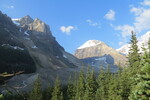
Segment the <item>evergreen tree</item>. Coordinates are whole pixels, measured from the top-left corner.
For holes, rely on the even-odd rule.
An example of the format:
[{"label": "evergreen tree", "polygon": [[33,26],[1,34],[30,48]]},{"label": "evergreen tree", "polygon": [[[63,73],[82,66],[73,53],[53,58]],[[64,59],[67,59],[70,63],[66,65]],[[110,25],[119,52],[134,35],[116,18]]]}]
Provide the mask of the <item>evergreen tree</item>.
[{"label": "evergreen tree", "polygon": [[53,90],[52,95],[52,99],[50,100],[63,100],[63,94],[61,88],[60,82],[58,76],[55,81],[54,89]]},{"label": "evergreen tree", "polygon": [[[143,56],[141,58],[140,66],[141,70],[140,71],[137,75],[135,79],[136,84],[137,85],[133,86],[132,92],[129,98],[131,100],[150,100],[150,54],[149,50],[148,53],[145,49],[145,52]],[[150,40],[149,42],[149,49],[150,47]]]},{"label": "evergreen tree", "polygon": [[82,69],[79,74],[79,76],[77,84],[76,96],[76,100],[84,100],[85,88],[85,82],[84,77],[85,79],[84,74],[84,73],[83,69]]},{"label": "evergreen tree", "polygon": [[109,85],[108,94],[108,100],[122,100],[121,94],[120,96],[118,92],[119,90],[119,83],[118,79],[116,75],[112,75],[111,78],[111,79],[108,85]]},{"label": "evergreen tree", "polygon": [[132,34],[130,42],[131,45],[128,56],[129,62],[129,66],[135,68],[137,68],[139,64],[140,58],[140,56],[138,52],[139,52],[139,50],[137,44],[138,40],[137,42],[136,34],[132,31]]},{"label": "evergreen tree", "polygon": [[52,96],[52,86],[51,88],[50,83],[47,88],[43,91],[43,96],[44,100],[50,100],[50,99]]},{"label": "evergreen tree", "polygon": [[41,85],[40,78],[38,77],[35,82],[34,85],[33,89],[29,95],[29,99],[27,100],[42,100],[42,92]]},{"label": "evergreen tree", "polygon": [[4,98],[3,94],[0,94],[0,100],[4,100]]},{"label": "evergreen tree", "polygon": [[118,88],[118,94],[122,99],[123,100],[128,100],[128,97],[130,93],[131,87],[131,86],[133,83],[134,82],[130,79],[131,77],[130,72],[130,68],[124,68],[124,69],[118,76],[118,85],[120,85],[116,88]]},{"label": "evergreen tree", "polygon": [[96,87],[97,87],[95,74],[93,69],[91,73],[90,69],[89,67],[87,74],[86,83],[85,88],[86,86],[85,95],[85,100],[95,100]]},{"label": "evergreen tree", "polygon": [[76,85],[75,87],[76,84],[72,82],[72,80],[70,76],[68,83],[67,94],[67,100],[75,100],[76,90],[75,92],[76,89]]},{"label": "evergreen tree", "polygon": [[105,68],[101,67],[99,75],[97,80],[98,86],[97,84],[97,89],[96,93],[95,100],[105,100],[105,84],[106,86],[105,81],[105,74],[104,69]]}]

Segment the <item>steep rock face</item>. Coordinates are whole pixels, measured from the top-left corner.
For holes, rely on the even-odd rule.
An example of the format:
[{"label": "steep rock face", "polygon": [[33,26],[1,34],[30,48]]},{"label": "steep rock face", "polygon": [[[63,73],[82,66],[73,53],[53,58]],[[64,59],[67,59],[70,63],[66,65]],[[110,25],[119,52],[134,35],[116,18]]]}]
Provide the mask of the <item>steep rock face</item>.
[{"label": "steep rock face", "polygon": [[33,30],[39,32],[50,34],[51,34],[49,26],[47,25],[43,22],[37,18],[33,21],[34,22],[30,24],[28,30]]},{"label": "steep rock face", "polygon": [[113,57],[114,61],[115,66],[116,65],[120,64],[124,66],[127,60],[126,57],[120,54],[114,49],[110,47],[103,42],[96,40],[90,40],[88,41],[76,50],[74,55],[78,58],[81,59],[83,59],[93,57],[98,57],[106,55],[111,55],[109,56]]},{"label": "steep rock face", "polygon": [[[30,71],[30,69],[33,65],[36,66],[36,72],[31,74],[25,74],[17,75],[12,78],[8,80],[6,84],[18,90],[27,91],[31,89],[32,89],[33,83],[36,78],[39,77],[41,78],[43,88],[47,86],[49,82],[53,83],[58,74],[60,78],[60,79],[64,80],[64,83],[66,82],[65,80],[67,80],[70,75],[74,75],[75,72],[79,70],[82,63],[81,61],[72,55],[66,52],[65,52],[64,48],[59,45],[59,44],[52,35],[49,26],[40,20],[38,19],[33,20],[30,16],[26,16],[20,19],[14,19],[12,20],[8,17],[0,12],[0,39],[0,50],[3,51],[5,50],[1,48],[1,47],[5,46],[11,48],[8,50],[12,49],[18,54],[22,54],[20,55],[13,55],[14,52],[9,52],[8,58],[7,56],[5,56],[7,52],[4,52],[3,58],[4,57],[6,62],[10,56],[12,58],[8,60],[10,61],[12,65],[16,65],[20,72],[20,68],[23,64],[29,66],[27,67]],[[0,59],[0,63],[5,65],[8,62],[4,63],[2,63],[3,59],[4,58]],[[18,58],[16,62],[15,63],[14,58]],[[20,65],[21,60],[22,61],[23,61],[22,65]]]},{"label": "steep rock face", "polygon": [[27,25],[33,22],[34,20],[28,15],[20,19],[12,19],[13,21],[20,24],[20,26]]},{"label": "steep rock face", "polygon": [[104,56],[95,57],[91,57],[82,59],[81,60],[91,66],[96,70],[94,71],[99,71],[101,67],[102,68],[105,70],[107,70],[109,64],[110,67],[109,68],[111,72],[115,72],[119,69],[118,68],[114,63],[114,58],[112,56],[108,55],[104,55]]},{"label": "steep rock face", "polygon": [[58,69],[66,67],[66,68],[71,67],[77,67],[76,64],[76,63],[70,61],[69,59],[65,58],[63,52],[65,52],[63,46],[62,48],[59,44],[52,35],[52,34],[48,25],[43,22],[39,19],[37,18],[33,20],[30,16],[26,16],[20,19],[13,19],[14,23],[18,23],[16,24],[21,28],[18,30],[24,34],[20,34],[20,39],[26,47],[30,53],[35,62],[37,67],[37,71],[40,70],[42,69],[40,68],[47,68]]},{"label": "steep rock face", "polygon": [[28,50],[26,49],[24,44],[19,40],[17,36],[20,34],[19,29],[16,25],[13,24],[11,20],[8,16],[3,14],[0,11],[0,73],[6,72],[9,73],[15,73],[19,71],[23,71],[25,73],[31,73],[35,72],[36,68],[35,69],[35,64],[33,60],[29,54]]},{"label": "steep rock face", "polygon": [[[146,32],[145,34],[138,38],[138,43],[137,43],[139,50],[140,54],[141,53],[143,52],[142,49],[142,48],[144,44],[144,47],[148,48],[148,41],[150,38],[150,31]],[[128,55],[130,47],[130,44],[125,44],[127,45],[124,45],[118,49],[116,50],[120,53],[126,55]]]}]

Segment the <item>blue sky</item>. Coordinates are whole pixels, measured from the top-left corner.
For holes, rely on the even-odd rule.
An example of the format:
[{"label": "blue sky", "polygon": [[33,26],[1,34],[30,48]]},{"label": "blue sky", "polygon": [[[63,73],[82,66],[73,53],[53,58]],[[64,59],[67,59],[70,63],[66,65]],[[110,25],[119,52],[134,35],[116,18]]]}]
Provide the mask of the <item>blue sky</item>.
[{"label": "blue sky", "polygon": [[40,19],[50,26],[53,35],[59,43],[61,45],[65,48],[65,50],[73,54],[75,50],[84,43],[89,40],[93,40],[93,39],[102,41],[109,45],[110,46],[116,49],[129,42],[129,38],[130,36],[131,30],[134,30],[137,34],[137,36],[140,36],[150,29],[150,0],[0,0],[0,10],[12,18],[20,18],[24,16],[29,15],[34,19],[34,18],[38,18]]}]

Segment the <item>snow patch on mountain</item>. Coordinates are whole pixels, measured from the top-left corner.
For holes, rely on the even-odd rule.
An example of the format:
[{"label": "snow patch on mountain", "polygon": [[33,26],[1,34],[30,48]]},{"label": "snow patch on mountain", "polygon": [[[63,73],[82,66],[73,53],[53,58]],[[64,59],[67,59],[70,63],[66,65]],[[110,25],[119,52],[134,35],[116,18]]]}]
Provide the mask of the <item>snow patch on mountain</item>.
[{"label": "snow patch on mountain", "polygon": [[16,50],[16,49],[23,50],[25,49],[17,46],[12,46],[8,44],[3,44],[0,46],[7,46]]},{"label": "snow patch on mountain", "polygon": [[26,32],[28,31],[25,31],[24,34],[28,36],[30,35]]},{"label": "snow patch on mountain", "polygon": [[20,18],[15,18],[17,19],[12,19],[12,21],[20,21]]},{"label": "snow patch on mountain", "polygon": [[63,54],[63,57],[67,59],[67,56]]},{"label": "snow patch on mountain", "polygon": [[102,43],[101,41],[95,40],[90,40],[88,41],[78,48],[76,49],[81,49],[90,47],[98,45]]},{"label": "snow patch on mountain", "polygon": [[21,20],[19,19],[12,19],[13,23],[17,25],[18,27],[20,25],[19,21]]},{"label": "snow patch on mountain", "polygon": [[31,47],[34,49],[38,48],[38,47],[34,45],[34,46]]},{"label": "snow patch on mountain", "polygon": [[130,44],[127,44],[123,46],[120,48],[115,50],[118,51],[120,53],[125,55],[128,54],[130,48]]}]

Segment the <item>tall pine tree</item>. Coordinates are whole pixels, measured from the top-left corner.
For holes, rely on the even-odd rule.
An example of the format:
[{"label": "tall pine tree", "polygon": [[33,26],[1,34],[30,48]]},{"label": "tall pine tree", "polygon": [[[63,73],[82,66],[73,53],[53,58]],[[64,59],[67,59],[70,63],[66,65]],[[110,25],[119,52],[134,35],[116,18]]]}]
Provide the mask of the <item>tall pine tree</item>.
[{"label": "tall pine tree", "polygon": [[137,68],[139,66],[140,56],[138,52],[139,52],[138,46],[137,45],[138,41],[137,40],[136,35],[132,30],[132,34],[130,42],[131,47],[130,48],[128,56],[129,62],[129,66],[132,67]]},{"label": "tall pine tree", "polygon": [[84,100],[85,90],[85,82],[84,78],[85,78],[83,69],[82,69],[79,74],[79,76],[77,84],[76,96],[76,100]]},{"label": "tall pine tree", "polygon": [[147,50],[144,50],[145,52],[141,58],[141,60],[140,65],[139,65],[141,69],[140,68],[140,72],[136,75],[135,82],[136,80],[136,84],[137,85],[133,86],[132,92],[129,98],[131,100],[150,100],[150,39],[149,42],[149,49],[147,53]]},{"label": "tall pine tree", "polygon": [[68,83],[67,94],[67,100],[75,100],[76,90],[76,85],[75,87],[76,83],[72,83],[74,82],[72,80],[70,76]]},{"label": "tall pine tree", "polygon": [[52,88],[50,84],[50,82],[48,86],[43,92],[43,96],[44,100],[50,100],[50,99],[52,96]]},{"label": "tall pine tree", "polygon": [[29,95],[29,99],[27,100],[42,100],[42,96],[43,98],[42,93],[41,85],[40,78],[38,77],[35,82],[34,84],[34,88],[33,89]]},{"label": "tall pine tree", "polygon": [[57,75],[57,79],[56,77],[54,88],[52,94],[52,99],[50,100],[63,100],[63,94],[61,88],[60,81]]},{"label": "tall pine tree", "polygon": [[85,100],[95,100],[96,88],[97,86],[95,74],[93,69],[91,73],[90,69],[89,67],[87,74],[86,83],[85,88],[86,86],[85,95]]},{"label": "tall pine tree", "polygon": [[105,85],[106,87],[105,81],[105,77],[106,79],[104,69],[105,68],[101,67],[97,81],[98,85],[97,84],[97,89],[96,93],[95,100],[105,100]]}]

